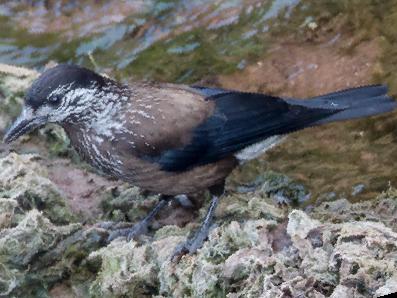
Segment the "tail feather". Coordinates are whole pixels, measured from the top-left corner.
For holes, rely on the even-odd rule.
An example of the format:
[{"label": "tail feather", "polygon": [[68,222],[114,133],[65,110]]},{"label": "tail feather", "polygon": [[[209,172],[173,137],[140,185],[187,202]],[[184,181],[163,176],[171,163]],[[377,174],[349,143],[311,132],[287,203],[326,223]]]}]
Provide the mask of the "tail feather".
[{"label": "tail feather", "polygon": [[340,98],[353,97],[357,98],[362,97],[373,97],[386,94],[388,90],[387,86],[383,85],[367,85],[369,86],[357,87],[342,90],[314,97],[311,99],[323,99],[336,98],[334,99]]},{"label": "tail feather", "polygon": [[318,125],[338,121],[340,121],[376,115],[392,111],[397,107],[397,102],[391,97],[387,95],[388,87],[381,85],[373,85],[344,90],[331,93],[315,97],[308,100],[303,100],[287,99],[288,103],[315,109],[335,110],[335,113],[327,117],[312,123]]}]

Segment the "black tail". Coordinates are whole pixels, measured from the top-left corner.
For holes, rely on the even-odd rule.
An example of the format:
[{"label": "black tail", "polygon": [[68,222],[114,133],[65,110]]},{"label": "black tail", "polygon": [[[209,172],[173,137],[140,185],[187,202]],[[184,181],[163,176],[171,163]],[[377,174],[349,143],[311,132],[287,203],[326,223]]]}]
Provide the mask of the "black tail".
[{"label": "black tail", "polygon": [[381,85],[373,85],[344,90],[320,96],[314,97],[308,100],[300,100],[290,99],[286,100],[289,104],[304,106],[304,107],[325,109],[340,111],[313,123],[316,125],[323,124],[332,122],[365,117],[380,114],[394,110],[397,106],[397,102],[394,99],[387,95],[388,87]]}]

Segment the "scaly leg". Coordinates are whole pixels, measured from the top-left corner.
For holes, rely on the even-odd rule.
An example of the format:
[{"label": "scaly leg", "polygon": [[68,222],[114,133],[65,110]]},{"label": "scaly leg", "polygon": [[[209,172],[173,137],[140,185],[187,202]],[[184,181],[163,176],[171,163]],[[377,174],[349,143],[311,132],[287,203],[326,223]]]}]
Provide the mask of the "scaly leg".
[{"label": "scaly leg", "polygon": [[169,201],[172,197],[162,195],[159,201],[153,209],[139,222],[132,227],[126,228],[117,229],[111,232],[108,237],[108,243],[115,239],[119,237],[127,237],[127,242],[141,235],[146,233],[148,229],[150,223],[153,219],[159,212],[162,209],[167,205]]},{"label": "scaly leg", "polygon": [[224,183],[215,186],[209,189],[212,197],[210,205],[206,215],[203,222],[200,227],[192,238],[186,240],[186,242],[179,244],[175,250],[174,254],[172,256],[172,260],[175,261],[181,256],[187,253],[192,254],[196,252],[200,248],[201,248],[204,242],[208,236],[213,219],[215,211],[219,201],[220,196],[224,193]]}]

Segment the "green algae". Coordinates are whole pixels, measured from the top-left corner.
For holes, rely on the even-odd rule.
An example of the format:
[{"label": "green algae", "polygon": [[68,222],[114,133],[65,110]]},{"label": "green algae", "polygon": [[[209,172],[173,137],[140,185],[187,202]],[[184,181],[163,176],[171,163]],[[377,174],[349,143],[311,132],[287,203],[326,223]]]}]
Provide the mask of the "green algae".
[{"label": "green algae", "polygon": [[[266,12],[269,6],[265,6],[249,14],[241,14],[236,24],[229,25],[225,28],[210,30],[202,28],[187,32],[167,40],[158,42],[141,53],[123,72],[122,76],[125,77],[132,74],[139,78],[149,79],[153,80],[190,83],[198,81],[205,77],[231,73],[237,70],[243,58],[246,64],[257,60],[267,48],[266,34],[261,33],[259,24],[253,26]],[[253,35],[246,38],[241,37],[247,32],[253,32]],[[192,45],[189,51],[186,45]]]}]

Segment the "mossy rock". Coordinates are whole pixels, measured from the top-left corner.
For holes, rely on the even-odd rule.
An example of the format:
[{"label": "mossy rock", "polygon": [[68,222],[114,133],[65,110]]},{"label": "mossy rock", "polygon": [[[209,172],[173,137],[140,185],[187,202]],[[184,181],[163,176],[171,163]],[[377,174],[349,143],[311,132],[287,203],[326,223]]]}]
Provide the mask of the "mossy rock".
[{"label": "mossy rock", "polygon": [[70,209],[67,205],[64,196],[56,186],[56,185],[49,180],[47,170],[39,162],[41,157],[29,154],[23,155],[19,155],[15,153],[12,153],[0,159],[0,197],[11,199],[18,202],[18,215],[32,209],[37,209],[43,212],[52,222],[64,224],[74,221],[77,219]]}]

